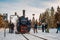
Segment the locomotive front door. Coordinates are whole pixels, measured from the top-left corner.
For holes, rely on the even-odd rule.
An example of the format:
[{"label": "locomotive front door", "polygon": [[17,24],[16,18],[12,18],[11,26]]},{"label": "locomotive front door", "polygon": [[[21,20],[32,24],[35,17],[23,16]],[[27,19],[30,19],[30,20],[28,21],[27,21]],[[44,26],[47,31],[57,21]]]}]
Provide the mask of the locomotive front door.
[{"label": "locomotive front door", "polygon": [[20,32],[23,33],[27,33],[28,31],[28,29],[26,25],[21,25],[21,29]]}]

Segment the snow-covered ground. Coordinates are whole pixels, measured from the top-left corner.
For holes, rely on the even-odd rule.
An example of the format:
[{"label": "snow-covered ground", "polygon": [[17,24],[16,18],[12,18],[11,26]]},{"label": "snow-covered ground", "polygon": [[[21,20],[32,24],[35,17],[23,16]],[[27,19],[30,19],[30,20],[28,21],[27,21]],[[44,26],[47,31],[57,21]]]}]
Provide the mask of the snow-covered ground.
[{"label": "snow-covered ground", "polygon": [[[38,33],[33,33],[33,30],[31,29],[30,34],[25,34],[24,35],[30,40],[44,40],[39,38],[38,38],[31,35],[29,35],[31,34],[44,38],[48,40],[60,40],[60,31],[57,35],[56,30],[57,29],[50,29],[50,33],[46,33],[41,31],[42,30],[38,30]],[[4,37],[4,30],[2,29],[0,29],[0,40],[27,40],[20,34],[16,34],[14,33],[10,34],[12,33],[8,33],[8,29],[6,29],[6,37]]]},{"label": "snow-covered ground", "polygon": [[60,40],[60,31],[57,35],[56,30],[58,29],[50,29],[50,32],[49,30],[50,33],[46,33],[41,31],[43,30],[38,30],[38,33],[33,34],[35,33],[32,33],[32,29],[31,32],[32,34],[45,38],[49,40]]}]

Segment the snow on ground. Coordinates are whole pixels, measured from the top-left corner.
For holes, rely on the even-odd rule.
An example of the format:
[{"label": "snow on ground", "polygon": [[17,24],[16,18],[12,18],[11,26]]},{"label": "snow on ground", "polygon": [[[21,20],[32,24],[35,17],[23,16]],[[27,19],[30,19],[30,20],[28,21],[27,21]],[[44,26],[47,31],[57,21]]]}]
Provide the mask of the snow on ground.
[{"label": "snow on ground", "polygon": [[[31,29],[30,33],[40,37],[42,37],[49,40],[60,40],[60,31],[57,35],[56,30],[57,29],[50,29],[50,33],[46,33],[41,31],[43,30],[38,30],[38,33],[33,33],[33,30]],[[0,40],[27,40],[20,34],[16,34],[14,33],[10,34],[12,33],[8,33],[8,28],[6,31],[6,37],[4,37],[4,29],[0,29]],[[43,40],[36,37],[32,36],[29,34],[24,34],[28,39],[33,40]]]},{"label": "snow on ground", "polygon": [[42,39],[38,38],[29,34],[23,34],[30,40],[44,40]]},{"label": "snow on ground", "polygon": [[1,29],[0,34],[0,40],[26,40],[21,34],[17,34],[13,33],[12,34],[8,32],[8,28],[6,31],[6,37],[4,37],[4,31],[1,31],[4,29]]},{"label": "snow on ground", "polygon": [[57,35],[56,31],[58,30],[54,29],[50,29],[49,33],[42,32],[42,30],[39,30],[37,34],[36,32],[35,34],[33,32],[33,30],[31,30],[31,34],[32,34],[39,36],[45,38],[49,40],[60,40],[60,31]]}]

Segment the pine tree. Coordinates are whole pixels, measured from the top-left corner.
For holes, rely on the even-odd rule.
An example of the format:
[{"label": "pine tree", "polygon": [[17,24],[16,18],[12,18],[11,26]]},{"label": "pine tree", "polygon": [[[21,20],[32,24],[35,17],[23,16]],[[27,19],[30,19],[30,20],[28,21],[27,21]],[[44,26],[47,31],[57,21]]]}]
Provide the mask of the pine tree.
[{"label": "pine tree", "polygon": [[0,28],[4,27],[3,22],[3,17],[4,16],[0,15]]}]

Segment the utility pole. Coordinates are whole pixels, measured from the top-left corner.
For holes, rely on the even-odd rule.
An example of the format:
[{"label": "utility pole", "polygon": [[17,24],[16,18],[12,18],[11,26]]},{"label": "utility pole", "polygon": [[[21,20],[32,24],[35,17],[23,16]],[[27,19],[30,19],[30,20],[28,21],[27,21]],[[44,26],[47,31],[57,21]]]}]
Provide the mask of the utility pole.
[{"label": "utility pole", "polygon": [[34,19],[35,14],[31,14],[33,15],[32,22],[32,29],[34,27],[35,21],[35,17]]}]

